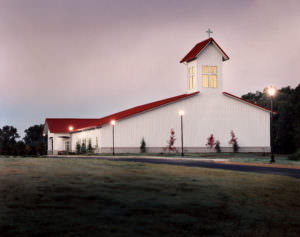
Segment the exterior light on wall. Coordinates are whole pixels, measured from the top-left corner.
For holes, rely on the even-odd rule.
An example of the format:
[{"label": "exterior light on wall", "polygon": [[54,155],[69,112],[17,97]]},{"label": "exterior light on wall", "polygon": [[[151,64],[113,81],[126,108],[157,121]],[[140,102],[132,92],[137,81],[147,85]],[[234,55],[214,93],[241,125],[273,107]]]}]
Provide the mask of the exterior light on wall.
[{"label": "exterior light on wall", "polygon": [[69,126],[69,130],[70,132],[73,131],[74,127],[73,129],[73,126]]},{"label": "exterior light on wall", "polygon": [[270,138],[271,152],[271,156],[270,163],[274,163],[275,162],[275,158],[273,148],[273,97],[276,95],[277,91],[275,87],[271,86],[267,89],[267,93],[269,94],[271,101],[271,110],[270,115],[271,113],[270,126],[270,136],[271,140]]},{"label": "exterior light on wall", "polygon": [[185,111],[181,110],[179,112],[181,123],[181,156],[183,157],[184,156],[183,147],[183,120],[184,112]]}]

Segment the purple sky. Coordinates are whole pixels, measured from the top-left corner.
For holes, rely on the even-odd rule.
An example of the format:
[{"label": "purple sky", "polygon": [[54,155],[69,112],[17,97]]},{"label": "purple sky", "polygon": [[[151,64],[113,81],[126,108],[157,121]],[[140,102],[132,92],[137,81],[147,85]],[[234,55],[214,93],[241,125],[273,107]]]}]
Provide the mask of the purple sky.
[{"label": "purple sky", "polygon": [[195,44],[207,38],[206,30],[209,26],[213,31],[212,35],[231,59],[225,62],[223,70],[224,82],[224,90],[239,96],[248,92],[254,92],[272,84],[279,88],[289,85],[293,87],[300,83],[300,0],[269,0],[257,1],[227,0],[209,1],[191,0],[187,1],[177,0],[48,0],[18,0],[0,0],[0,127],[8,124],[18,128],[19,133],[23,136],[23,130],[32,125],[42,123],[46,117],[85,117],[98,118],[137,105],[181,94],[186,91],[186,67],[178,62]]}]

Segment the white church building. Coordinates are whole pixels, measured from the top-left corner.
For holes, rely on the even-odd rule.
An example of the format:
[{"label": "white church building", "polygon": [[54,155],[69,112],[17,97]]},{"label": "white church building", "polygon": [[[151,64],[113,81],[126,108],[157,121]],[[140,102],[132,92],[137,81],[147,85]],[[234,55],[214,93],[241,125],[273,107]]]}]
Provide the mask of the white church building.
[{"label": "white church building", "polygon": [[[176,139],[174,146],[181,152],[181,120],[178,111],[184,111],[183,122],[183,130],[184,152],[205,152],[210,151],[206,145],[208,137],[213,133],[215,140],[219,140],[222,151],[232,151],[232,145],[228,143],[231,138],[231,130],[235,133],[241,152],[270,152],[270,110],[223,91],[223,81],[227,79],[222,76],[223,62],[230,59],[213,38],[208,38],[194,46],[180,62],[186,64],[187,71],[186,84],[187,88],[184,94],[131,108],[102,118],[90,119],[62,118],[49,118],[45,120],[44,132],[48,137],[48,154],[57,154],[61,151],[76,151],[76,144],[91,144],[96,153],[108,153],[113,151],[113,125],[114,127],[114,149],[116,153],[140,153],[140,145],[143,137],[146,143],[146,151],[150,153],[160,153],[168,145],[167,141],[170,137],[170,130],[174,128]],[[115,125],[110,124],[113,119]]]}]

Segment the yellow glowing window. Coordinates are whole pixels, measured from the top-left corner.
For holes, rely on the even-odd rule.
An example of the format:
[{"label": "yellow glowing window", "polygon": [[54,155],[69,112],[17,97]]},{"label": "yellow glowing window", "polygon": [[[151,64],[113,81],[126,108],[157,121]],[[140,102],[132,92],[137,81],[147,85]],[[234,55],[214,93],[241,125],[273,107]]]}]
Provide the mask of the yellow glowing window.
[{"label": "yellow glowing window", "polygon": [[216,88],[217,86],[217,76],[215,75],[211,75],[210,78],[210,87],[212,88]]},{"label": "yellow glowing window", "polygon": [[211,71],[210,70],[211,74],[217,74],[217,67],[216,66],[212,66],[210,67]]},{"label": "yellow glowing window", "polygon": [[205,88],[209,87],[209,82],[208,84],[209,79],[208,75],[204,74],[203,76],[202,74],[202,86]]},{"label": "yellow glowing window", "polygon": [[207,66],[202,66],[202,73],[208,73],[209,71],[209,67]]},{"label": "yellow glowing window", "polygon": [[189,75],[188,79],[189,87],[188,85],[189,89],[195,89],[196,87],[196,82],[195,67],[193,66],[191,67],[190,67],[188,71],[189,71]]}]

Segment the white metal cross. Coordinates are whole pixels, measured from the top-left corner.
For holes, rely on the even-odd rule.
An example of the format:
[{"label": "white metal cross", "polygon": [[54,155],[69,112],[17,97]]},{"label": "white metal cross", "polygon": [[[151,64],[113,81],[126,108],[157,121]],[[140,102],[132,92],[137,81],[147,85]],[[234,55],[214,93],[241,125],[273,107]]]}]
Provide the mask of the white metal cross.
[{"label": "white metal cross", "polygon": [[209,27],[208,30],[205,32],[208,33],[208,38],[210,38],[210,34],[213,33]]}]

